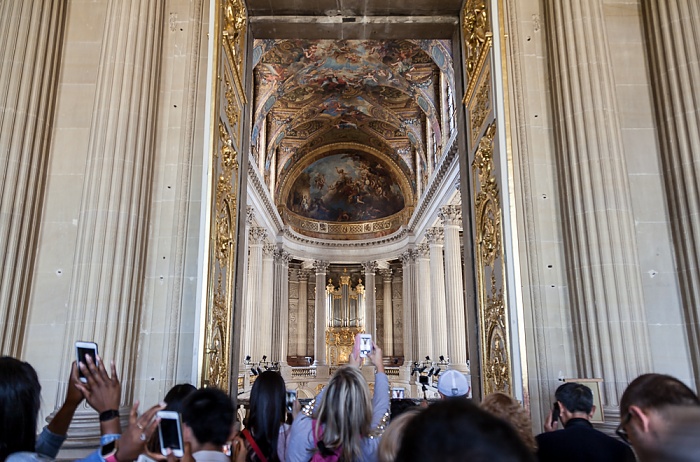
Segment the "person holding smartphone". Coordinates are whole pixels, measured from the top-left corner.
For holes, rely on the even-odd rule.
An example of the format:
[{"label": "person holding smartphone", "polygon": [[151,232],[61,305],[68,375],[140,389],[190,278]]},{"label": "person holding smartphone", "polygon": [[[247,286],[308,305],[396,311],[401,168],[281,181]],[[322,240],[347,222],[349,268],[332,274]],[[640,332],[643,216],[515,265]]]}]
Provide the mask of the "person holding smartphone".
[{"label": "person holding smartphone", "polygon": [[315,460],[332,460],[355,461],[377,460],[377,450],[385,426],[388,421],[390,401],[388,379],[384,372],[382,350],[374,344],[368,357],[376,368],[374,395],[371,399],[368,385],[359,369],[361,358],[355,350],[351,353],[348,365],[338,369],[317,398],[313,410],[309,415],[302,413],[294,419],[286,453],[286,461],[291,462],[306,462],[313,456]]}]

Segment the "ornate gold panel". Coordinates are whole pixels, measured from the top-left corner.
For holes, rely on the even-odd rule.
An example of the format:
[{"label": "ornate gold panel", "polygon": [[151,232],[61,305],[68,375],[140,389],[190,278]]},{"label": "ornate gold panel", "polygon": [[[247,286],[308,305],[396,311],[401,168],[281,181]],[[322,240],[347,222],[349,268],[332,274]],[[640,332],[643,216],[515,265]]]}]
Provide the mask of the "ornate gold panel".
[{"label": "ornate gold panel", "polygon": [[461,23],[462,34],[464,45],[464,62],[467,87],[466,89],[464,103],[472,96],[476,85],[477,77],[480,73],[486,59],[491,48],[492,40],[492,29],[489,16],[488,3],[486,0],[467,0],[462,12]]},{"label": "ornate gold panel", "polygon": [[504,298],[505,286],[503,248],[502,213],[499,184],[494,172],[494,142],[497,129],[495,120],[489,125],[480,141],[472,163],[473,182],[474,186],[475,238],[476,268],[479,311],[481,367],[484,395],[495,392],[512,393],[512,380],[507,322],[508,316]]},{"label": "ornate gold panel", "polygon": [[215,386],[228,392],[230,386],[235,387],[239,381],[231,383],[232,343],[236,249],[237,226],[240,206],[237,195],[240,183],[239,153],[240,149],[240,121],[245,102],[242,82],[243,60],[247,19],[245,8],[241,0],[219,0],[214,30],[218,29],[215,55],[217,64],[216,79],[213,83],[212,113],[215,126],[211,126],[213,135],[211,167],[211,220],[209,226],[209,249],[207,277],[207,293],[203,331],[203,352],[201,376],[201,384],[205,386]]}]

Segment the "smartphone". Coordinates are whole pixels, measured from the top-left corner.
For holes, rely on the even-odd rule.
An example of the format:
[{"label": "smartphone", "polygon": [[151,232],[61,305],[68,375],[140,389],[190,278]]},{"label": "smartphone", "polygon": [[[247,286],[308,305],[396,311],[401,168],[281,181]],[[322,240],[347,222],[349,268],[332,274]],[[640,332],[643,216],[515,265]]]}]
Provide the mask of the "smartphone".
[{"label": "smartphone", "polygon": [[295,390],[286,390],[286,407],[288,412],[293,412],[293,405],[297,398],[297,391]]},{"label": "smartphone", "polygon": [[371,353],[372,349],[372,336],[369,334],[359,334],[360,341],[359,354],[360,357],[363,358],[367,357]]},{"label": "smartphone", "polygon": [[169,411],[158,411],[157,416],[160,420],[158,425],[158,429],[161,448],[161,453],[167,457],[167,450],[170,449],[175,457],[183,457],[184,453],[183,447],[182,430],[179,412]]},{"label": "smartphone", "polygon": [[553,406],[552,415],[552,423],[558,422],[560,418],[560,408],[558,402],[554,402]]},{"label": "smartphone", "polygon": [[401,387],[396,387],[391,389],[391,398],[394,399],[404,399],[405,397],[405,389]]},{"label": "smartphone", "polygon": [[[76,354],[76,360],[80,363],[87,364],[85,357],[87,355],[89,355],[97,367],[98,363],[99,365],[97,357],[98,351],[98,347],[96,343],[92,342],[77,341],[75,342]],[[78,368],[79,378],[82,383],[87,383],[87,380],[79,367]]]}]

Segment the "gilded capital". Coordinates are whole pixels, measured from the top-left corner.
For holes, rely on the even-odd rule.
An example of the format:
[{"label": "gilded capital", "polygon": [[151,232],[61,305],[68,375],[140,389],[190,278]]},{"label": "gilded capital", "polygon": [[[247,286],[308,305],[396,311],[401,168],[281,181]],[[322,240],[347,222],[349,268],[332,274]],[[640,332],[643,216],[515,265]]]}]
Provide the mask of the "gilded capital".
[{"label": "gilded capital", "polygon": [[462,217],[462,213],[461,206],[455,205],[447,205],[440,208],[439,217],[441,219],[444,226],[450,225],[455,226],[461,226]]}]

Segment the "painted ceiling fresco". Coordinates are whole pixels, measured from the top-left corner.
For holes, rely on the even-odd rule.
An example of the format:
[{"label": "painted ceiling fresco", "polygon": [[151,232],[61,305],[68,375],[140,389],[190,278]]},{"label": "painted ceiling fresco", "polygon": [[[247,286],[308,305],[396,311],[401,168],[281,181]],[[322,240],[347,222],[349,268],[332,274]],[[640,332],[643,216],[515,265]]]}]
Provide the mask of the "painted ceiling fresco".
[{"label": "painted ceiling fresco", "polygon": [[404,207],[404,198],[400,187],[388,168],[383,164],[361,152],[349,152],[340,154],[335,154],[321,158],[303,170],[295,180],[287,199],[287,209],[299,215],[316,220],[345,222],[354,222],[381,219],[400,212]]},{"label": "painted ceiling fresco", "polygon": [[[419,183],[427,179],[418,172],[426,171],[435,154],[446,137],[444,96],[454,84],[450,42],[434,40],[299,40],[256,40],[254,45],[255,109],[252,135],[253,153],[276,202],[311,219],[334,221],[351,217],[350,221],[372,220],[410,206]],[[382,183],[381,190],[368,191],[368,197],[381,193],[375,208],[356,207],[366,201],[340,205],[324,195],[339,212],[325,212],[317,196],[312,198],[313,180],[320,174],[326,175],[326,185],[342,179],[329,161],[316,160],[301,172],[293,168],[320,149],[338,143],[353,143],[379,151],[395,166],[413,191],[405,198],[387,183]],[[348,177],[358,182],[364,173],[364,164],[358,161],[341,167]],[[302,204],[304,186],[296,186],[311,181],[305,210]],[[345,160],[358,158],[360,149]],[[340,156],[332,155],[333,161],[342,161]],[[280,197],[283,192],[297,196]],[[288,178],[291,172],[299,178]],[[309,202],[315,198],[316,206]]]}]

